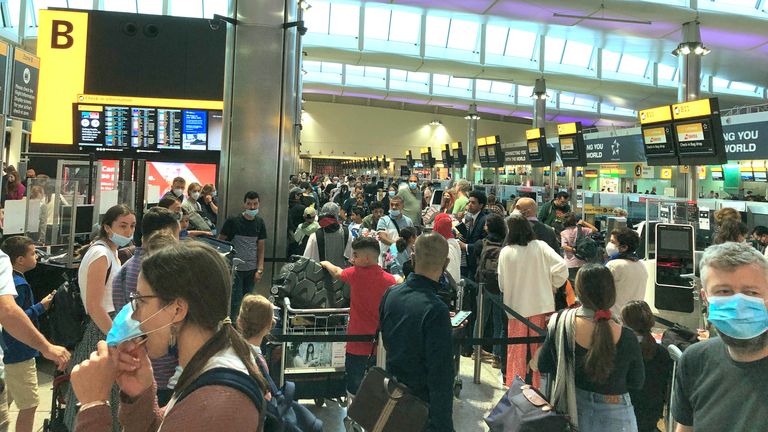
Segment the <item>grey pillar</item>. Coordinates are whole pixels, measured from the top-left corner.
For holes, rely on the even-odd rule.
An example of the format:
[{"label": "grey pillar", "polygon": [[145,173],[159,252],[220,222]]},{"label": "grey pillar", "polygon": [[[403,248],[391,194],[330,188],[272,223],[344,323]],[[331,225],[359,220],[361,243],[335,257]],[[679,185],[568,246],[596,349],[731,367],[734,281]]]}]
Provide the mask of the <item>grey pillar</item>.
[{"label": "grey pillar", "polygon": [[237,25],[229,25],[225,66],[223,139],[219,175],[219,191],[222,198],[220,216],[233,216],[241,213],[244,193],[253,189],[260,194],[260,215],[266,224],[268,236],[265,257],[265,273],[257,292],[267,294],[275,264],[274,259],[283,259],[286,254],[287,193],[288,176],[298,168],[298,135],[300,114],[299,95],[300,78],[299,67],[300,39],[297,26],[285,25],[298,21],[299,13],[297,0],[250,0],[230,3],[229,16],[237,19]]},{"label": "grey pillar", "polygon": [[[698,21],[683,23],[683,41],[673,53],[678,56],[680,74],[680,78],[678,90],[678,102],[684,102],[700,99],[701,81],[701,57],[709,52],[702,44]],[[698,187],[697,166],[691,166],[687,175],[686,190],[686,195],[689,200],[698,200]]]},{"label": "grey pillar", "polygon": [[[533,93],[534,105],[533,128],[545,128],[546,118],[546,104],[547,100],[546,83],[544,77],[539,79],[536,79]],[[550,166],[550,175],[549,180],[550,192],[553,197],[557,189],[557,178],[555,168],[555,163],[553,162]]]},{"label": "grey pillar", "polygon": [[474,159],[476,154],[477,144],[477,125],[480,118],[478,114],[476,104],[471,104],[469,108],[468,114],[465,118],[468,122],[468,132],[465,176],[463,177],[473,183],[475,182],[475,176]]}]

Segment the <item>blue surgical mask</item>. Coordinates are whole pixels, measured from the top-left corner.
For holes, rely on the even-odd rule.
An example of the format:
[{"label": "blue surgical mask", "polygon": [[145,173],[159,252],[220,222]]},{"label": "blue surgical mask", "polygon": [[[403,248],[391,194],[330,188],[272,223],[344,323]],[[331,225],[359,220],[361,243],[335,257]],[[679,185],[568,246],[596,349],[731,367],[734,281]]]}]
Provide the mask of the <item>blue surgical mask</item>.
[{"label": "blue surgical mask", "polygon": [[394,191],[388,191],[388,194],[390,198],[395,196],[396,194],[396,192]]},{"label": "blue surgical mask", "polygon": [[142,322],[139,322],[132,318],[134,311],[131,301],[125,305],[115,317],[111,328],[106,337],[107,346],[116,346],[122,343],[139,337],[148,335],[152,333],[167,327],[173,324],[172,322],[168,324],[147,332],[141,331],[141,324],[146,323],[165,308],[159,310]]},{"label": "blue surgical mask", "polygon": [[752,339],[768,331],[768,311],[762,298],[748,296],[740,293],[729,296],[708,296],[709,310],[708,320],[723,334],[735,339]]},{"label": "blue surgical mask", "polygon": [[409,182],[409,187],[412,189],[417,189],[418,185],[416,182]]},{"label": "blue surgical mask", "polygon": [[400,217],[401,213],[401,211],[399,210],[390,210],[389,216],[396,218]]},{"label": "blue surgical mask", "polygon": [[249,209],[244,211],[244,214],[250,217],[254,217],[258,215],[259,211],[259,209],[252,209],[254,210]]},{"label": "blue surgical mask", "polygon": [[120,248],[127,246],[132,240],[132,238],[123,236],[115,232],[113,232],[110,237],[110,240],[113,242]]}]

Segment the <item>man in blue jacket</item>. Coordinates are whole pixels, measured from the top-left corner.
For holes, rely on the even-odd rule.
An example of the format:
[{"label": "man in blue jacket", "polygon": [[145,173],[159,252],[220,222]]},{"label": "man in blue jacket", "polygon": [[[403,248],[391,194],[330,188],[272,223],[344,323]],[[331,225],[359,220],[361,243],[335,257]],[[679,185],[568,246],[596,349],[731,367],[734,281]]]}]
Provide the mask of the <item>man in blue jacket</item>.
[{"label": "man in blue jacket", "polygon": [[426,234],[417,239],[413,257],[415,268],[404,283],[390,288],[383,298],[380,308],[380,324],[382,339],[387,352],[387,370],[411,390],[413,394],[429,404],[429,419],[427,432],[453,432],[452,414],[454,366],[452,360],[451,325],[448,307],[436,294],[440,286],[439,280],[448,263],[448,243],[440,234]]}]

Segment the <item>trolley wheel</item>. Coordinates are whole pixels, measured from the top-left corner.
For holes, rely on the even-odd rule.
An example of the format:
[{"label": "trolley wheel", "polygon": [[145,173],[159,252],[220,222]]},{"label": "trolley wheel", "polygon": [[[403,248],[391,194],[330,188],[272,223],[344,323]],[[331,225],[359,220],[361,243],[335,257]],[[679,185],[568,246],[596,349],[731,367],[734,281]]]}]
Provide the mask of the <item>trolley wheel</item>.
[{"label": "trolley wheel", "polygon": [[315,406],[319,408],[324,406],[325,400],[324,398],[315,398],[314,401]]},{"label": "trolley wheel", "polygon": [[463,384],[461,380],[457,379],[454,383],[453,390],[453,394],[455,398],[459,398],[461,391],[463,387]]}]

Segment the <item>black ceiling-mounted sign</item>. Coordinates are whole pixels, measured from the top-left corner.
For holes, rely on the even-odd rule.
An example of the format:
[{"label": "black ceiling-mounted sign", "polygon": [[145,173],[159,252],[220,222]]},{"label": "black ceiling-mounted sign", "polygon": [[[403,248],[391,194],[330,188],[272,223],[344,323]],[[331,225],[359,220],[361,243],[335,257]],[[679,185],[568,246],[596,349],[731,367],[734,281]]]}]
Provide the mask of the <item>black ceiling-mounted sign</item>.
[{"label": "black ceiling-mounted sign", "polygon": [[672,114],[670,106],[664,106],[639,111],[639,116],[644,147],[644,151],[648,165],[654,166],[667,165],[677,165],[679,161],[673,135]]},{"label": "black ceiling-mounted sign", "polygon": [[411,150],[407,150],[405,153],[407,165],[409,168],[413,168],[415,164],[412,154],[412,152]]},{"label": "black ceiling-mounted sign", "polygon": [[482,167],[487,168],[496,168],[504,166],[504,156],[503,151],[501,148],[501,143],[500,136],[497,135],[493,136],[489,136],[477,139],[477,148],[480,162]]},{"label": "black ceiling-mounted sign", "polygon": [[451,144],[443,144],[441,148],[441,155],[442,163],[445,168],[453,168],[454,163],[454,159],[451,150]]},{"label": "black ceiling-mounted sign", "polygon": [[40,58],[32,54],[15,47],[12,74],[12,81],[10,89],[10,116],[17,119],[34,121],[36,117],[36,107],[40,69]]},{"label": "black ceiling-mounted sign", "polygon": [[727,159],[718,101],[717,97],[695,101],[687,102],[672,105],[672,114],[674,122],[674,129],[673,133],[675,140],[681,165],[708,164],[717,164],[726,163]]},{"label": "black ceiling-mounted sign", "polygon": [[532,167],[543,167],[550,166],[556,157],[556,153],[555,149],[547,144],[544,128],[534,128],[526,131],[526,143],[528,155],[528,161]]},{"label": "black ceiling-mounted sign", "polygon": [[582,126],[581,122],[571,122],[573,123],[557,124],[561,159],[564,166],[570,167],[581,166],[585,166],[587,162]]},{"label": "black ceiling-mounted sign", "polygon": [[453,161],[452,166],[454,168],[464,168],[466,164],[466,157],[463,152],[462,142],[455,142],[451,144],[451,152]]},{"label": "black ceiling-mounted sign", "polygon": [[435,158],[432,156],[431,147],[422,147],[420,150],[421,162],[425,168],[433,168],[436,162]]},{"label": "black ceiling-mounted sign", "polygon": [[513,147],[504,149],[505,159],[505,165],[525,165],[529,164],[528,153],[528,149],[525,147]]}]

